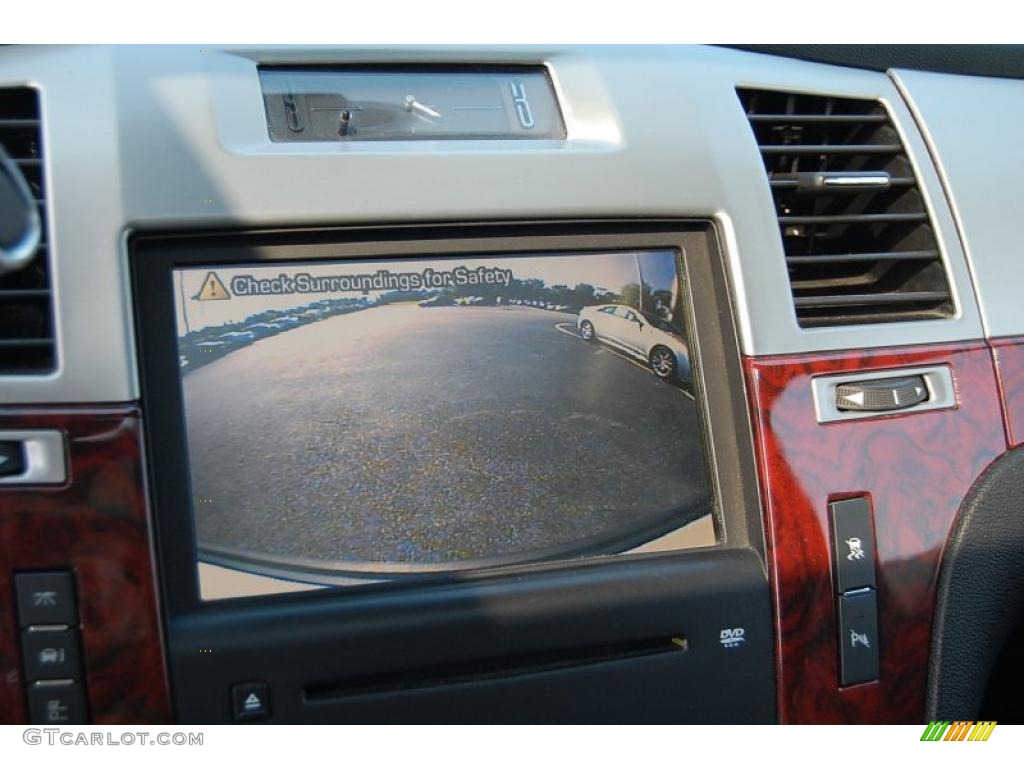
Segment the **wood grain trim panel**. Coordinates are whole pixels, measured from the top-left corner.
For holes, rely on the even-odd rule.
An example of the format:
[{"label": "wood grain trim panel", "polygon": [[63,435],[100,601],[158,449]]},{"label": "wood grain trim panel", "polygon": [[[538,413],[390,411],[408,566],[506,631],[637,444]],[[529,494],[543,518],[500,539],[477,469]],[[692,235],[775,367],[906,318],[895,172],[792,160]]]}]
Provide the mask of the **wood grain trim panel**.
[{"label": "wood grain trim panel", "polygon": [[[991,352],[985,342],[967,344],[745,359],[744,366],[750,400],[766,525],[770,576],[775,604],[780,720],[792,723],[919,723],[923,710],[934,593],[943,546],[962,499],[984,468],[1007,448]],[[877,541],[881,666],[880,681],[840,689],[838,682],[838,653],[834,590],[830,560],[828,501],[852,495],[868,495],[874,510]],[[826,424],[816,422],[810,380],[813,375],[945,364],[951,366],[958,403],[957,408]]]},{"label": "wood grain trim panel", "polygon": [[1008,443],[1011,448],[1024,444],[1024,339],[1017,338],[995,339],[991,343],[1004,410],[1005,423],[1008,439]]},{"label": "wood grain trim panel", "polygon": [[132,407],[91,408],[51,410],[0,410],[0,429],[60,429],[67,437],[69,479],[63,486],[0,487],[0,723],[23,723],[27,720],[12,573],[26,570],[71,570],[75,576],[89,706],[92,722],[100,724],[158,724],[172,721],[168,681],[164,660],[145,491],[140,412]]}]

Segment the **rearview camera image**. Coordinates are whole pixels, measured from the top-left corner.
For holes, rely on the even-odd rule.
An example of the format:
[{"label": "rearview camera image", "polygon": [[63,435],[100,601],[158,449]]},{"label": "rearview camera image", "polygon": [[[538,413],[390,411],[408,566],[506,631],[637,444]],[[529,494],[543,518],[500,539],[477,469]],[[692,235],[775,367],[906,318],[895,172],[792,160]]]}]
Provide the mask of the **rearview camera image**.
[{"label": "rearview camera image", "polygon": [[716,543],[686,325],[679,252],[672,250],[287,263],[181,269],[174,273],[179,353],[202,595],[206,599],[354,583],[426,572],[708,545]]}]

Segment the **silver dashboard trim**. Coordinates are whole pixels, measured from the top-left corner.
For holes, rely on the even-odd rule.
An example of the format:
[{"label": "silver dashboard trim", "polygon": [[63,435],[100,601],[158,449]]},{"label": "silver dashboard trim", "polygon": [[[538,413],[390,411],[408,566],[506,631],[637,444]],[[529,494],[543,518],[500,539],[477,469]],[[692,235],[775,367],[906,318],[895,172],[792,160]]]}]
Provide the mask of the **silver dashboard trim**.
[{"label": "silver dashboard trim", "polygon": [[[874,418],[903,416],[926,411],[954,408],[958,405],[952,374],[948,365],[902,368],[854,372],[846,374],[834,374],[812,377],[811,382],[816,418],[819,423],[826,423]],[[836,387],[851,382],[864,382],[890,378],[901,378],[921,375],[930,394],[926,401],[904,409],[888,411],[841,411],[836,408]]]},{"label": "silver dashboard trim", "polygon": [[[960,341],[982,337],[982,326],[963,250],[940,182],[923,139],[893,80],[886,74],[711,47],[605,46],[229,47],[205,50],[193,46],[0,46],[0,84],[32,84],[42,93],[59,366],[51,376],[0,376],[0,404],[122,402],[139,398],[126,244],[129,233],[151,231],[562,219],[698,218],[716,220],[722,233],[742,352],[751,356]],[[949,276],[957,312],[951,319],[802,330],[797,323],[771,196],[757,147],[734,89],[739,85],[883,100],[892,115],[919,177]],[[439,61],[546,65],[559,94],[568,138],[531,147],[515,142],[394,142],[389,145],[273,145],[267,133],[256,63],[405,63]]]},{"label": "silver dashboard trim", "polygon": [[1024,81],[1008,79],[936,74],[898,69],[892,73],[915,116],[933,156],[964,243],[965,259],[972,276],[985,335],[990,338],[1024,335],[1024,314],[1021,310],[1021,284],[1017,277],[1021,272],[1021,247],[1020,224],[1024,216],[1024,201],[1019,190],[1024,174],[1024,163],[1019,126],[1024,118]]}]

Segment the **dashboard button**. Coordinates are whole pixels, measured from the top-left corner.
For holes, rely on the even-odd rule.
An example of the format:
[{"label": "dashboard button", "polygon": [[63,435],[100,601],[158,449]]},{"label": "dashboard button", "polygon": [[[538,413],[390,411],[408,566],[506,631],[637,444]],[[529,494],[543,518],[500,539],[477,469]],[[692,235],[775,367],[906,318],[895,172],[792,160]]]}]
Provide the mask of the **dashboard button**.
[{"label": "dashboard button", "polygon": [[877,621],[877,604],[875,591],[870,588],[839,596],[839,636],[840,658],[840,685],[850,685],[877,680],[879,675],[879,643]]},{"label": "dashboard button", "polygon": [[48,572],[16,573],[15,578],[17,605],[20,624],[22,628],[35,625],[74,625],[78,624],[72,576],[69,571]]},{"label": "dashboard button", "polygon": [[31,628],[22,633],[22,650],[24,661],[26,680],[30,681],[62,679],[82,679],[81,666],[78,645],[78,631],[73,629],[53,630]]},{"label": "dashboard button", "polygon": [[31,723],[41,725],[79,725],[88,723],[83,685],[76,682],[66,681],[64,682],[38,682],[30,685],[28,689],[29,712]]},{"label": "dashboard button", "polygon": [[232,706],[235,720],[239,722],[267,718],[270,714],[270,695],[268,683],[246,683],[233,686],[232,691]]},{"label": "dashboard button", "polygon": [[836,591],[841,594],[853,590],[876,586],[875,573],[876,555],[875,542],[870,504],[866,498],[861,497],[834,502],[830,504],[833,550],[833,561],[835,565]]}]

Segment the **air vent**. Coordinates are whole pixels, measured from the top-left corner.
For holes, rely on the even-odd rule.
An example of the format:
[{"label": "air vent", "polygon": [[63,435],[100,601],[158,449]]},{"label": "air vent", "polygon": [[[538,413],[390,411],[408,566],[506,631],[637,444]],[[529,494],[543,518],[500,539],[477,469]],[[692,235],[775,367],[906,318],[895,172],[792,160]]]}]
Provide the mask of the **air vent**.
[{"label": "air vent", "polygon": [[761,152],[776,208],[798,322],[805,327],[936,319],[951,316],[953,309],[949,286],[927,210],[905,150],[885,108],[877,101],[744,89],[738,91]]},{"label": "air vent", "polygon": [[19,270],[0,275],[0,375],[44,373],[52,371],[55,365],[55,351],[52,314],[52,298],[48,262],[49,238],[46,232],[45,189],[40,108],[38,93],[32,88],[0,88],[0,143],[22,171],[35,197],[44,226],[43,240],[31,263]]}]

